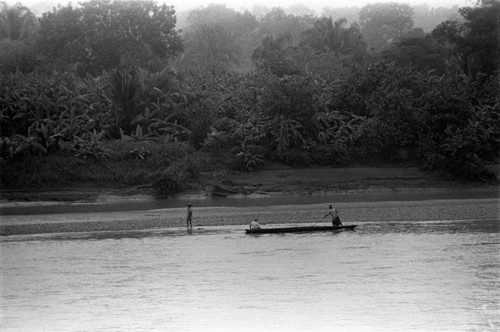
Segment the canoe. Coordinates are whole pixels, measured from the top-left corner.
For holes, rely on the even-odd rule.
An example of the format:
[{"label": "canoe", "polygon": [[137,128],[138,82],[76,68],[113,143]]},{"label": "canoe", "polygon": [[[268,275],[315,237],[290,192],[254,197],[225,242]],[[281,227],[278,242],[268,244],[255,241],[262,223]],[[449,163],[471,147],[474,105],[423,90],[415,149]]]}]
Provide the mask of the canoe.
[{"label": "canoe", "polygon": [[303,232],[313,232],[330,231],[349,230],[353,230],[358,225],[349,225],[345,226],[305,226],[291,227],[271,228],[247,229],[244,231],[248,234],[254,234],[275,233],[280,233]]}]

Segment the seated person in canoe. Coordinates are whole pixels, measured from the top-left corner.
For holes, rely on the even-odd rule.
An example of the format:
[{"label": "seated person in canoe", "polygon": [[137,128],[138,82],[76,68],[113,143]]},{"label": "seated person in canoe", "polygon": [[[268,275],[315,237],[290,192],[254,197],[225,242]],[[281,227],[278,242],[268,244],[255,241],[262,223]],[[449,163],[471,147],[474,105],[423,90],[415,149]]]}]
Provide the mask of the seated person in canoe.
[{"label": "seated person in canoe", "polygon": [[261,228],[259,222],[258,224],[258,220],[257,218],[255,219],[250,223],[249,228],[252,230],[259,229]]}]

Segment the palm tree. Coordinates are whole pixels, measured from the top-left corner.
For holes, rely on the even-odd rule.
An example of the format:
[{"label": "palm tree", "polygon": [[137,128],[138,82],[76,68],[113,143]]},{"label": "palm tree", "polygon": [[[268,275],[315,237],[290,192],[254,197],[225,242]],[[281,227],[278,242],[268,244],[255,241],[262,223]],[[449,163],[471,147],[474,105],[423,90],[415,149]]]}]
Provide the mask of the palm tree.
[{"label": "palm tree", "polygon": [[356,54],[362,52],[366,47],[360,31],[355,27],[345,28],[346,19],[340,19],[334,22],[331,17],[329,18],[322,18],[315,23],[314,27],[304,32],[301,44],[306,45],[318,52],[326,53],[333,52],[336,54]]},{"label": "palm tree", "polygon": [[275,137],[275,141],[277,144],[277,151],[279,156],[283,156],[284,153],[288,151],[288,149],[294,145],[300,145],[300,143],[304,142],[304,138],[300,132],[302,126],[300,122],[295,120],[285,118],[282,114],[279,120],[277,133],[274,133]]},{"label": "palm tree", "polygon": [[241,51],[237,43],[237,37],[223,27],[218,25],[202,25],[191,35],[187,44],[185,57],[190,60],[195,62],[208,68],[213,67],[217,67],[228,68],[232,65],[238,65]]},{"label": "palm tree", "polygon": [[110,76],[110,85],[112,93],[112,98],[117,108],[116,118],[118,126],[128,133],[134,129],[132,122],[142,111],[142,104],[141,106],[143,83],[142,84],[141,72],[136,68],[131,68],[129,69],[117,70],[112,74]]},{"label": "palm tree", "polygon": [[0,39],[23,40],[33,35],[36,31],[38,25],[38,21],[35,15],[26,7],[20,3],[10,6],[3,0],[0,4]]},{"label": "palm tree", "polygon": [[286,51],[290,49],[293,45],[293,38],[290,33],[287,33],[279,35],[276,38],[271,35],[265,37],[262,41],[260,47],[256,48],[252,55],[252,60],[257,63],[261,63],[272,58],[282,59],[285,57]]},{"label": "palm tree", "polygon": [[295,57],[297,53],[295,48],[293,46],[293,38],[290,33],[280,34],[277,38],[271,36],[267,36],[262,40],[261,44],[253,53],[251,59],[257,66],[268,70],[275,75],[279,77],[290,75],[302,74],[302,72],[298,65]]}]

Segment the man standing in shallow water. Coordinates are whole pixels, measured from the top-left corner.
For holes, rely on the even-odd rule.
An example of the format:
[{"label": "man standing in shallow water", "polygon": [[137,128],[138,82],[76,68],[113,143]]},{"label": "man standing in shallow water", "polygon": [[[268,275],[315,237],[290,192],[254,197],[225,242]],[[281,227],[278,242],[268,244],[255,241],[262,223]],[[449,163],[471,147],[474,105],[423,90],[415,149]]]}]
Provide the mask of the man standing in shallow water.
[{"label": "man standing in shallow water", "polygon": [[332,218],[332,226],[342,227],[343,226],[342,222],[341,222],[338,214],[338,210],[331,205],[329,205],[329,209],[326,215],[325,215],[323,219],[330,215]]},{"label": "man standing in shallow water", "polygon": [[190,202],[187,206],[187,212],[186,223],[188,228],[192,229],[192,216],[193,214]]}]

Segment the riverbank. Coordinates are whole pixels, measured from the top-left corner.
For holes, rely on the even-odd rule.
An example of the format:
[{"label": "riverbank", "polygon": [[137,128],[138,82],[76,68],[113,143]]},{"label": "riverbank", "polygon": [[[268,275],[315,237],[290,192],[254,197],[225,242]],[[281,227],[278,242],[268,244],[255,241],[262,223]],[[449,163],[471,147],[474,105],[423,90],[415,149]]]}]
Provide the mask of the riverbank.
[{"label": "riverbank", "polygon": [[173,199],[187,199],[202,200],[206,198],[251,198],[277,196],[317,196],[350,194],[357,195],[369,195],[413,193],[417,196],[440,192],[445,193],[469,193],[471,198],[478,192],[498,192],[500,164],[496,164],[489,167],[496,175],[496,183],[469,182],[445,180],[438,174],[423,171],[415,167],[360,167],[338,168],[325,167],[295,168],[287,167],[281,164],[272,164],[261,170],[253,173],[228,171],[206,173],[201,176],[200,182],[189,185],[190,189],[169,197],[157,197],[150,184],[132,187],[120,188],[103,187],[90,184],[39,188],[30,190],[0,190],[0,213],[4,215],[10,207],[21,206],[25,207],[51,205],[63,205],[67,203],[90,204],[113,204],[121,202],[128,205],[148,201],[168,198]]},{"label": "riverbank", "polygon": [[246,225],[252,218],[259,217],[264,224],[312,222],[319,223],[327,203],[334,202],[341,211],[344,220],[350,222],[411,220],[416,221],[482,219],[498,219],[498,185],[492,184],[456,182],[445,181],[437,176],[414,168],[393,167],[379,168],[360,167],[339,169],[323,168],[295,169],[282,167],[270,167],[255,173],[230,173],[207,176],[202,187],[168,198],[158,198],[151,194],[148,187],[119,189],[93,188],[56,188],[32,192],[3,192],[0,207],[1,216],[0,235],[76,232],[95,232],[157,229],[184,226],[185,206],[189,201],[195,208],[195,226]]}]

